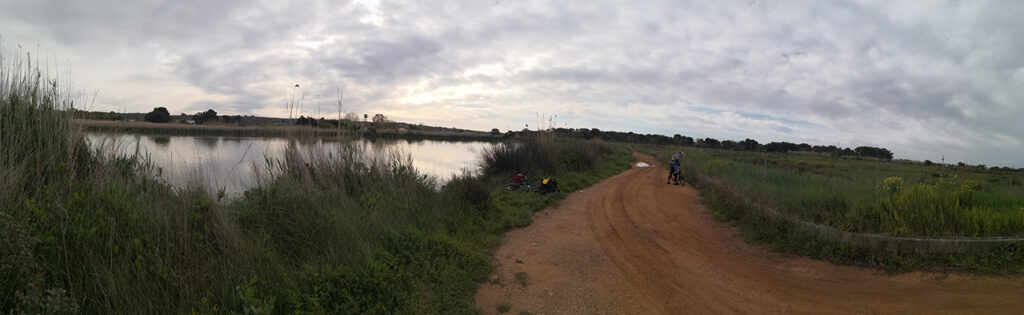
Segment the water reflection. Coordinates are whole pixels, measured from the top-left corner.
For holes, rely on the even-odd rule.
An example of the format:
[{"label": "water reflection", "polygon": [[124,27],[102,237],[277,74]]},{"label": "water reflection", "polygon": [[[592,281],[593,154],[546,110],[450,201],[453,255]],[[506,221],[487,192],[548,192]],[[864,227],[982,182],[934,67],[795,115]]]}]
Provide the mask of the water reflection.
[{"label": "water reflection", "polygon": [[[170,184],[180,188],[202,187],[209,189],[223,189],[231,197],[237,196],[255,184],[253,166],[265,164],[265,157],[276,159],[282,155],[289,140],[277,138],[170,136],[87,133],[87,138],[94,147],[104,141],[118,141],[123,154],[131,154],[138,146],[139,152],[147,156],[160,171],[162,177]],[[420,173],[436,177],[443,182],[453,175],[466,171],[475,172],[478,168],[478,152],[492,144],[485,142],[456,142],[425,140],[413,141],[390,139],[377,139],[373,141],[362,139],[354,141],[357,146],[363,146],[373,154],[386,154],[394,150],[412,156],[414,166]],[[319,139],[308,142],[299,142],[299,146],[315,146],[322,145],[330,150],[335,150],[342,144],[335,142],[324,142]]]},{"label": "water reflection", "polygon": [[218,142],[220,137],[198,136],[200,137],[192,137],[194,142],[197,144],[206,146],[207,147],[214,149],[216,149],[217,145]]},{"label": "water reflection", "polygon": [[168,146],[170,142],[170,137],[168,136],[153,136],[152,138],[155,144],[164,147]]}]

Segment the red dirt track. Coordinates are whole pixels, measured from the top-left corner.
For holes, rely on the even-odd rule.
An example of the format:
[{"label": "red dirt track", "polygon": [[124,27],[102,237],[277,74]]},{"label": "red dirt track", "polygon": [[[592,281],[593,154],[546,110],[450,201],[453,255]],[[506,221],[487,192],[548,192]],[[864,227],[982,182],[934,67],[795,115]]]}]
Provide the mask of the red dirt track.
[{"label": "red dirt track", "polygon": [[[635,153],[637,159],[656,167],[634,168],[571,195],[558,206],[537,213],[531,226],[507,233],[505,242],[495,254],[497,269],[491,281],[482,285],[476,295],[476,303],[484,314],[494,314],[499,303],[511,304],[510,315],[525,310],[535,314],[652,314],[729,313],[976,313],[1024,313],[1024,277],[985,277],[924,273],[888,275],[869,269],[836,265],[806,258],[785,256],[742,241],[728,225],[714,221],[693,188],[665,184],[666,170],[649,156]],[[521,285],[513,276],[520,271],[527,274],[527,285]]]}]

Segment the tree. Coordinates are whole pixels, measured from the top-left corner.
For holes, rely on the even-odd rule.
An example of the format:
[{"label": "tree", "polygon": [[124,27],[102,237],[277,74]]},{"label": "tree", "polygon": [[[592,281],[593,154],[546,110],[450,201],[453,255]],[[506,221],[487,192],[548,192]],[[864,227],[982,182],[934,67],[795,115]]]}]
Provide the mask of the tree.
[{"label": "tree", "polygon": [[736,150],[740,148],[739,147],[738,143],[732,140],[723,140],[722,142],[721,140],[721,145],[722,149],[732,150]]},{"label": "tree", "polygon": [[872,157],[880,159],[891,160],[893,156],[892,152],[884,148],[871,147],[865,146],[861,146],[854,149],[854,151],[858,156],[867,157]]},{"label": "tree", "polygon": [[344,119],[350,121],[358,121],[358,114],[357,114],[353,112],[348,112],[350,113],[346,113]]},{"label": "tree", "polygon": [[372,119],[372,122],[377,123],[382,123],[389,122],[388,118],[382,114],[378,114],[375,114]]},{"label": "tree", "polygon": [[712,148],[717,148],[720,146],[720,142],[716,139],[712,138],[704,138],[697,141],[697,146],[699,147]]},{"label": "tree", "polygon": [[694,146],[695,144],[695,142],[693,138],[688,136],[683,136],[681,139],[680,144],[683,146]]},{"label": "tree", "polygon": [[756,151],[760,150],[761,146],[757,141],[749,138],[746,139],[740,142],[740,148],[741,150],[750,151]]},{"label": "tree", "polygon": [[489,132],[493,135],[499,135],[501,133],[499,129],[498,128],[494,128]]},{"label": "tree", "polygon": [[106,114],[106,119],[109,120],[123,120],[124,118],[120,114],[113,111],[110,111],[110,112]]},{"label": "tree", "polygon": [[204,112],[199,112],[193,115],[192,118],[197,124],[202,124],[208,121],[215,121],[218,119],[217,112],[212,109],[210,109]]},{"label": "tree", "polygon": [[166,123],[170,121],[171,117],[168,110],[164,107],[156,107],[152,111],[148,113],[144,116],[144,120],[148,122],[161,123]]},{"label": "tree", "polygon": [[787,142],[770,142],[762,147],[768,152],[776,152],[785,153],[789,151],[798,151],[800,148],[800,146],[796,144]]},{"label": "tree", "polygon": [[363,119],[364,117],[364,121],[369,118],[368,114],[364,114]]}]

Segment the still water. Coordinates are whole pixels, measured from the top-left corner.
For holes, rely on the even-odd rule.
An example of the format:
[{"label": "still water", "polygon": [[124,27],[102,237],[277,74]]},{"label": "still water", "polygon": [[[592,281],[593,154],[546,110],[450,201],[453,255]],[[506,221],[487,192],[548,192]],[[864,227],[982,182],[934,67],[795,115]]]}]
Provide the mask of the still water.
[{"label": "still water", "polygon": [[[224,189],[229,197],[235,197],[255,185],[254,164],[263,165],[266,158],[279,159],[290,140],[281,138],[203,136],[171,136],[127,134],[88,133],[87,138],[92,146],[112,145],[123,154],[132,154],[137,149],[158,168],[161,178],[176,187],[198,186],[213,190]],[[414,168],[422,174],[433,176],[442,182],[463,171],[476,172],[479,167],[479,152],[493,144],[486,142],[417,140],[413,141],[389,139],[380,139],[373,141],[358,139],[355,144],[365,146],[370,153],[383,155],[393,151],[412,156]],[[321,146],[328,149],[336,149],[342,145],[336,142],[317,142],[303,143],[299,146]]]}]

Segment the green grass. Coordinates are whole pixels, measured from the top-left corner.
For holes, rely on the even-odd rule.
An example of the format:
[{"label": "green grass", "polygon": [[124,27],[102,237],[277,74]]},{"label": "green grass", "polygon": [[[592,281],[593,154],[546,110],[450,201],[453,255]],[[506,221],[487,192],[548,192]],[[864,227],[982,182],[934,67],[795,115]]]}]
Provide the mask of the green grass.
[{"label": "green grass", "polygon": [[[327,154],[325,150],[288,148],[283,158],[264,162],[258,185],[236,200],[218,201],[201,187],[174,189],[155,177],[149,164],[140,155],[116,156],[110,148],[89,151],[81,131],[70,123],[71,93],[36,68],[16,58],[0,62],[0,180],[0,309],[4,313],[400,313],[477,313],[472,297],[476,288],[492,271],[490,256],[505,231],[529,224],[533,213],[556,203],[570,193],[630,167],[629,152],[605,149],[603,143],[581,144],[596,151],[581,162],[579,155],[546,155],[554,162],[532,172],[537,177],[553,176],[561,182],[562,193],[544,195],[506,191],[503,186],[512,173],[457,177],[438,190],[435,181],[416,172],[409,161],[398,156],[375,157],[355,147]],[[571,144],[551,137],[524,141],[520,148],[532,149],[532,145],[567,153]]]},{"label": "green grass", "polygon": [[517,283],[518,283],[522,286],[527,286],[528,282],[528,276],[525,272],[519,271],[514,274],[514,277]]},{"label": "green grass", "polygon": [[500,313],[505,313],[511,310],[511,306],[510,304],[506,302],[501,302],[503,303],[499,303],[496,307],[497,312]]},{"label": "green grass", "polygon": [[[868,160],[838,159],[809,155],[689,149],[685,167],[720,179],[754,199],[772,205],[781,212],[805,220],[827,224],[842,230],[908,236],[1024,236],[1024,187],[1017,184],[1024,179],[1024,172],[984,171],[944,166]],[[891,185],[885,185],[888,178],[895,182]]]},{"label": "green grass", "polygon": [[[684,169],[689,180],[698,171],[723,182],[727,191],[721,191],[698,182],[696,186],[702,193],[703,200],[715,213],[716,218],[739,226],[743,237],[780,251],[818,258],[837,263],[858,265],[893,271],[928,270],[988,273],[1017,273],[1024,264],[1024,249],[1010,244],[982,254],[907,254],[861,247],[816,237],[787,220],[762,216],[756,209],[760,205],[769,205],[788,217],[825,224],[847,231],[910,236],[1019,236],[1024,234],[1024,190],[1017,184],[1024,175],[1018,172],[992,171],[913,163],[831,158],[810,155],[710,150],[687,148]],[[642,150],[665,162],[679,147],[643,146]]]},{"label": "green grass", "polygon": [[732,196],[698,183],[696,187],[700,190],[703,202],[714,212],[716,219],[728,222],[738,227],[741,236],[748,241],[764,245],[775,251],[820,259],[834,263],[859,266],[878,269],[890,272],[931,271],[944,272],[963,272],[981,274],[1018,274],[1024,266],[1024,248],[1014,245],[1005,245],[984,253],[932,254],[903,253],[872,248],[821,238],[788,221],[758,215],[754,209],[755,205],[743,202]]}]

